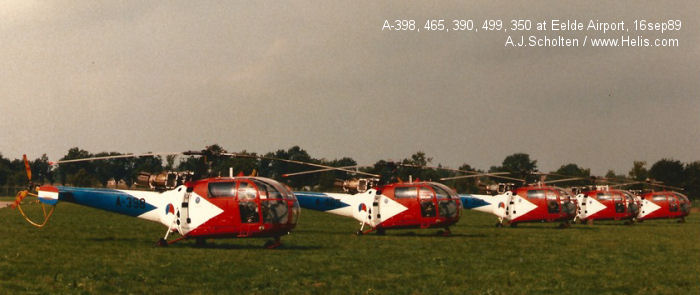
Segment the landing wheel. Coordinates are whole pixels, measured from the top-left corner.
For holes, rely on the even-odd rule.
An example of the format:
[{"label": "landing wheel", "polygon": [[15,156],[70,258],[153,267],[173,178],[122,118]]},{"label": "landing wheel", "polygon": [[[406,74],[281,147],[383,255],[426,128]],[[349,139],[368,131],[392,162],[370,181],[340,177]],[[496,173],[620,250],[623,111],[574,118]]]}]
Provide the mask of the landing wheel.
[{"label": "landing wheel", "polygon": [[685,223],[686,222],[685,217],[682,217],[676,222],[681,223]]},{"label": "landing wheel", "polygon": [[450,236],[451,234],[451,233],[450,229],[446,227],[445,230],[439,230],[437,233],[437,235],[442,236]]},{"label": "landing wheel", "polygon": [[500,228],[502,228],[504,226],[502,222],[499,222],[495,224],[495,227]]},{"label": "landing wheel", "polygon": [[363,231],[359,230],[358,231],[354,233],[358,236],[362,236],[364,234]]},{"label": "landing wheel", "polygon": [[384,228],[379,228],[376,230],[376,234],[379,235],[385,235],[386,233]]},{"label": "landing wheel", "polygon": [[569,221],[565,221],[565,222],[560,223],[559,228],[566,229],[564,228],[569,228],[571,225]]},{"label": "landing wheel", "polygon": [[264,248],[269,249],[275,249],[281,246],[282,246],[282,244],[279,236],[274,237],[274,240],[267,241],[264,245]]},{"label": "landing wheel", "polygon": [[168,242],[163,238],[162,238],[158,240],[156,244],[157,247],[166,247],[168,246]]}]

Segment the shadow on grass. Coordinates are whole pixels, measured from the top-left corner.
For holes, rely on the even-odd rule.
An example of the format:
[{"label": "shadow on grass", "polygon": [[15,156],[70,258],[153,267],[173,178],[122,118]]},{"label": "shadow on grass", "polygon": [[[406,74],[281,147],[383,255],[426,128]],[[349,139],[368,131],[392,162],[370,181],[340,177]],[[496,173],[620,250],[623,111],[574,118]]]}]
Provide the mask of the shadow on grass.
[{"label": "shadow on grass", "polygon": [[208,249],[215,249],[238,250],[260,250],[273,251],[296,250],[316,250],[323,248],[319,246],[299,245],[289,245],[283,244],[277,248],[273,249],[267,249],[263,247],[264,243],[263,241],[258,245],[249,244],[245,244],[215,243],[209,242],[204,245],[197,245],[193,243],[180,243],[169,245],[163,248],[167,248]]},{"label": "shadow on grass", "polygon": [[[433,238],[443,238],[447,239],[452,238],[484,238],[489,236],[481,233],[477,234],[472,234],[454,233],[444,236],[433,232],[418,233],[410,231],[412,232],[407,232],[392,234],[388,234],[384,236],[403,237],[410,237]],[[381,237],[382,236],[376,235],[370,235],[375,236]]]},{"label": "shadow on grass", "polygon": [[146,241],[142,238],[125,238],[121,237],[119,238],[111,236],[107,237],[104,237],[86,238],[85,241],[96,242],[117,242],[121,243],[122,242],[127,243],[132,243],[136,242],[139,243]]},{"label": "shadow on grass", "polygon": [[519,223],[517,227],[513,228],[503,228],[506,230],[530,229],[547,230],[553,230],[564,231],[568,230],[581,231],[595,231],[599,229],[594,226],[578,225],[572,225],[569,227],[561,227],[558,225],[552,224],[552,226],[542,226],[541,224],[535,223],[530,224],[524,223]]},{"label": "shadow on grass", "polygon": [[349,231],[347,232],[338,231],[318,230],[294,230],[293,234],[315,234],[334,235],[347,235],[352,234],[354,233]]},{"label": "shadow on grass", "polygon": [[[235,242],[230,243],[224,242],[226,243],[210,241],[203,245],[197,245],[194,240],[189,241],[187,240],[172,244],[161,248],[176,248],[183,249],[187,248],[192,249],[262,249],[267,250],[263,246],[267,240],[265,239],[259,239],[260,243],[258,244],[235,244]],[[157,243],[157,240],[150,242],[140,238],[127,238],[105,237],[99,238],[89,238],[84,240],[97,243],[126,244],[133,247],[134,243],[141,245],[150,245],[156,248],[160,248]],[[286,246],[282,240],[283,245],[276,249],[285,250],[314,250],[321,249],[321,247],[317,246],[287,245]],[[231,239],[233,242],[235,239]]]}]

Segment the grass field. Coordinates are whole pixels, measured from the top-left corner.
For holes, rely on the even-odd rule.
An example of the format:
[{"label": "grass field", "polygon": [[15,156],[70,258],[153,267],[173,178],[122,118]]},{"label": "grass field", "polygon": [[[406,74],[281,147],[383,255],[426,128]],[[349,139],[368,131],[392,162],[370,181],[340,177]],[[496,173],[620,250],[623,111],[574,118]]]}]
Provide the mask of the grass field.
[{"label": "grass field", "polygon": [[158,224],[66,203],[60,203],[49,225],[41,230],[27,224],[14,209],[0,208],[0,293],[190,293],[199,294],[216,293],[253,294],[257,293],[364,294],[560,294],[630,294],[643,293],[676,294],[700,294],[700,215],[692,215],[684,225],[670,220],[650,221],[627,227],[616,222],[600,223],[593,226],[575,225],[569,229],[555,229],[555,224],[522,224],[517,228],[494,228],[495,219],[488,215],[467,210],[450,238],[434,236],[435,230],[389,231],[386,236],[353,236],[358,224],[349,219],[305,210],[295,231],[283,238],[284,248],[267,250],[260,248],[265,241],[260,239],[215,240],[204,247],[196,247],[193,241],[187,241],[164,248],[153,248],[154,242],[164,234],[164,228]]}]

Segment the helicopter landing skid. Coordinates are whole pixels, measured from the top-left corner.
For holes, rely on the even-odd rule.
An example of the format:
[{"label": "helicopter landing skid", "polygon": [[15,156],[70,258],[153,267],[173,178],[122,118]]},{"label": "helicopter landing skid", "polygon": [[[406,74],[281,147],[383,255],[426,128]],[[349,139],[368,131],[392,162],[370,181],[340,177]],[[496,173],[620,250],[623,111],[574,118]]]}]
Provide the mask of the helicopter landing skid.
[{"label": "helicopter landing skid", "polygon": [[156,244],[156,246],[161,247],[165,247],[169,245],[180,241],[184,239],[186,239],[187,238],[183,236],[170,241],[168,241],[163,238],[159,239]]},{"label": "helicopter landing skid", "polygon": [[450,236],[451,236],[451,230],[447,227],[443,230],[439,230],[437,233],[437,235],[445,237]]},{"label": "helicopter landing skid", "polygon": [[282,244],[279,236],[275,236],[274,239],[275,240],[271,240],[267,241],[264,245],[264,248],[269,249],[275,249],[281,246],[282,246]]}]

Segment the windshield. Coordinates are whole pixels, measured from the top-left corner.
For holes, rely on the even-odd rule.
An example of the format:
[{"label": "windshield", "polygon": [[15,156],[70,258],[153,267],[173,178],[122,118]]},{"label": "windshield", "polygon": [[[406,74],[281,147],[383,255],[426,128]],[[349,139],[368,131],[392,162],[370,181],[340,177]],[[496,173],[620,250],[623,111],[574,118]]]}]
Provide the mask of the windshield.
[{"label": "windshield", "polygon": [[561,199],[569,199],[573,196],[566,190],[562,189],[557,189],[557,190],[559,194]]},{"label": "windshield", "polygon": [[431,185],[435,191],[438,199],[451,198],[457,198],[457,197],[453,190],[446,186],[442,184],[438,183],[432,183]]},{"label": "windshield", "polygon": [[260,187],[259,183],[263,183],[268,190],[268,192],[279,194],[279,197],[276,195],[269,195],[270,198],[282,198],[290,200],[295,200],[296,198],[292,192],[284,185],[272,179],[261,177],[257,177],[252,179],[258,187]]},{"label": "windshield", "polygon": [[672,193],[677,196],[680,201],[681,199],[681,202],[687,202],[689,201],[688,197],[680,193],[676,192]]}]

